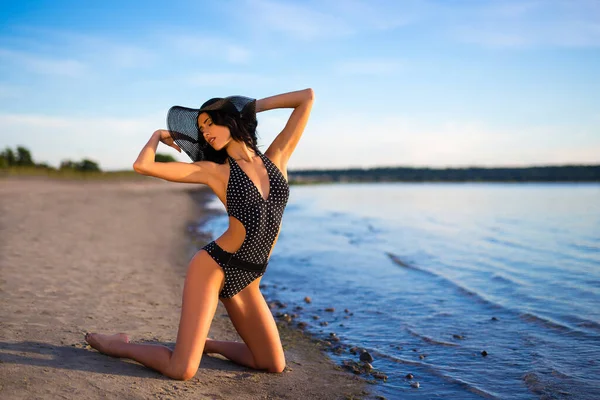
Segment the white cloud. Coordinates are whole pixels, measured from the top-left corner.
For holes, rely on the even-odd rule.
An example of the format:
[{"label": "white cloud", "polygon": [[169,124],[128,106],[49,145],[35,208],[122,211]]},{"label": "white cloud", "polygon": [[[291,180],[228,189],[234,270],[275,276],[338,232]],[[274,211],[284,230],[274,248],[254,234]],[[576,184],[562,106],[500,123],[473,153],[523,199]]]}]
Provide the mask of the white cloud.
[{"label": "white cloud", "polygon": [[340,62],[334,66],[334,70],[338,73],[346,75],[380,75],[391,74],[397,72],[403,67],[403,63],[397,60],[385,59],[364,59],[360,60],[349,60]]},{"label": "white cloud", "polygon": [[81,61],[70,58],[56,58],[39,55],[22,51],[18,51],[7,49],[0,49],[0,59],[3,64],[15,64],[22,68],[35,73],[49,75],[57,75],[69,77],[77,77],[83,75],[87,70],[87,66]]},{"label": "white cloud", "polygon": [[179,34],[175,35],[163,35],[160,40],[166,48],[164,52],[175,51],[182,58],[186,56],[204,57],[207,60],[216,58],[221,59],[233,64],[246,64],[251,60],[252,56],[251,51],[246,47],[236,44],[234,44],[223,38],[200,36],[189,34]]},{"label": "white cloud", "polygon": [[331,1],[316,0],[298,3],[280,2],[269,0],[247,0],[245,7],[235,8],[249,23],[253,23],[254,29],[282,32],[296,38],[308,40],[324,37],[332,37],[350,35],[372,30],[388,30],[412,22],[417,14],[414,10],[420,10],[422,6],[417,1],[409,1],[402,4],[392,1],[361,1],[357,0]]},{"label": "white cloud", "polygon": [[18,87],[10,85],[8,85],[0,83],[0,99],[10,99],[21,98],[24,96],[24,92],[23,88]]},{"label": "white cloud", "polygon": [[200,73],[191,75],[185,79],[186,83],[196,86],[225,87],[232,87],[230,86],[238,87],[238,90],[242,90],[247,87],[252,87],[257,85],[266,84],[271,80],[267,77],[246,73],[223,73]]},{"label": "white cloud", "polygon": [[518,48],[536,46],[580,47],[600,47],[600,2],[582,0],[576,1],[553,0],[541,1],[513,1],[482,3],[474,8],[464,9],[449,8],[438,11],[450,14],[448,28],[453,36],[462,41],[492,47],[514,47]]}]

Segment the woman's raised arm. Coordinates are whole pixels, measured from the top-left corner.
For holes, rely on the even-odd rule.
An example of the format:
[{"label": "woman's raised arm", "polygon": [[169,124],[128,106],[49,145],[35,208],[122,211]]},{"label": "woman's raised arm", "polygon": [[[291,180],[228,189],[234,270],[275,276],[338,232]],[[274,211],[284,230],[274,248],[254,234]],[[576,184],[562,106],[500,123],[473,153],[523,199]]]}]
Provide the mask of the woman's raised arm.
[{"label": "woman's raised arm", "polygon": [[150,139],[141,151],[133,166],[134,170],[138,173],[145,175],[152,176],[166,180],[176,182],[209,184],[215,175],[216,169],[216,164],[211,162],[203,161],[193,163],[173,162],[155,162],[156,150],[159,142],[162,142],[169,146],[181,151],[179,147],[173,141],[168,131],[164,130],[156,130]]},{"label": "woman's raised arm", "polygon": [[272,160],[278,164],[285,170],[287,163],[298,143],[304,130],[311,112],[314,96],[313,90],[309,88],[303,90],[286,93],[257,100],[256,105],[256,112],[265,111],[278,108],[294,108],[294,109],[284,128],[278,135],[266,151],[266,155]]}]

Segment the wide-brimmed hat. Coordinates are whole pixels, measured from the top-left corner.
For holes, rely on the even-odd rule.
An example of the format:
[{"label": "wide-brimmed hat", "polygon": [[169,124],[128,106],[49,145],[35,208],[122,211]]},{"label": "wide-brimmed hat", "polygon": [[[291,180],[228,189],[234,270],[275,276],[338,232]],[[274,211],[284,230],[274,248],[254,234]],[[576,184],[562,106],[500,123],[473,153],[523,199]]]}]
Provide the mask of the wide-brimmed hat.
[{"label": "wide-brimmed hat", "polygon": [[203,135],[199,132],[198,119],[199,115],[203,112],[212,111],[218,111],[226,113],[246,121],[256,121],[256,100],[254,99],[242,96],[230,96],[223,98],[213,98],[207,101],[198,109],[176,106],[170,108],[167,115],[167,126],[174,141],[194,162],[205,160],[215,160],[221,157],[210,157],[217,153],[204,139]]}]

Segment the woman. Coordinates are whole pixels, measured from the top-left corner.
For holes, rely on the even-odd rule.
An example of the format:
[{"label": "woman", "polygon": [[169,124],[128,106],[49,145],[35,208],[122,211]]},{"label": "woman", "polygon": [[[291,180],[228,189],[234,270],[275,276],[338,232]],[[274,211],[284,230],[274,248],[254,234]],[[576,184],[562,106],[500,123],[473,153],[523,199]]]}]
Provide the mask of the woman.
[{"label": "woman", "polygon": [[[285,367],[285,358],[277,328],[269,308],[259,289],[260,281],[279,233],[281,219],[289,194],[286,169],[288,161],[304,130],[310,114],[314,97],[312,88],[255,100],[238,96],[209,100],[199,109],[191,109],[177,106],[169,109],[168,130],[156,130],[133,164],[138,173],[176,182],[198,183],[208,185],[225,206],[229,217],[229,227],[221,236],[198,251],[189,264],[184,285],[180,321],[174,351],[159,345],[129,343],[128,336],[122,333],[111,335],[88,333],[84,339],[93,347],[106,355],[132,359],[173,379],[190,380],[197,371],[203,353],[218,353],[241,365],[271,372],[282,372]],[[294,108],[289,120],[263,155],[256,146],[256,113],[277,108]],[[222,301],[243,342],[216,341],[206,337],[218,303],[218,299]],[[190,163],[174,162],[165,163],[155,162],[155,153],[159,142],[186,152],[195,162]]]}]

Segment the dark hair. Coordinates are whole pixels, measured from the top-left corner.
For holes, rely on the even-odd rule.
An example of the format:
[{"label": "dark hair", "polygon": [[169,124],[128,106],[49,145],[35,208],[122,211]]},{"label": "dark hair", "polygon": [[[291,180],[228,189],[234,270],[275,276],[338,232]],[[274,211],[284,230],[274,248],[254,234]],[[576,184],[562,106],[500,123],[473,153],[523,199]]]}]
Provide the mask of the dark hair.
[{"label": "dark hair", "polygon": [[[257,122],[256,118],[241,118],[240,116],[225,112],[216,110],[202,111],[208,114],[216,125],[225,126],[229,129],[232,139],[244,143],[258,154],[256,127],[257,129]],[[199,137],[202,142],[200,150],[204,153],[205,159],[211,161],[224,165],[228,155],[225,149],[217,151],[204,140],[201,133]]]}]

